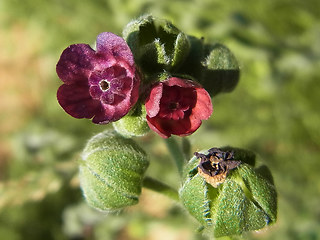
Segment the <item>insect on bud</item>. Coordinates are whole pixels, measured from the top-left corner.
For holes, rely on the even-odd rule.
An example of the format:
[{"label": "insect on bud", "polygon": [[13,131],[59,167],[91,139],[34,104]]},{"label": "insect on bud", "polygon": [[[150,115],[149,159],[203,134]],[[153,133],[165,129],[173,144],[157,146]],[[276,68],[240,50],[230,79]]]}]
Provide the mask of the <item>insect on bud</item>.
[{"label": "insect on bud", "polygon": [[236,160],[235,162],[234,157],[232,152],[224,152],[217,148],[213,148],[207,151],[209,152],[207,155],[196,152],[193,154],[198,158],[200,158],[200,162],[198,166],[198,171],[199,175],[203,177],[207,183],[211,184],[212,186],[216,188],[225,181],[226,178],[229,171],[239,166],[241,162]]},{"label": "insect on bud", "polygon": [[[205,230],[214,236],[218,237],[241,234],[246,231],[258,230],[276,221],[277,207],[277,196],[273,182],[270,178],[265,176],[271,176],[267,167],[254,168],[255,164],[255,155],[250,151],[234,148],[227,147],[222,149],[212,148],[207,151],[200,152],[196,152],[185,168],[183,185],[179,192],[181,201],[190,214],[196,218],[205,228]],[[264,173],[260,172],[263,168]]]}]

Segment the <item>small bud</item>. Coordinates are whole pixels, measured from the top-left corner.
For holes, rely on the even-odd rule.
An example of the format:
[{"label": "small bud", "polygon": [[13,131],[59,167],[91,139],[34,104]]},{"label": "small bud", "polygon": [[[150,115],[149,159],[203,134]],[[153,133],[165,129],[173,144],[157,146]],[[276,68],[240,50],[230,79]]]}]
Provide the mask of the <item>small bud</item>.
[{"label": "small bud", "polygon": [[213,96],[221,92],[229,92],[233,90],[236,86],[239,80],[240,72],[239,66],[237,61],[235,57],[229,49],[225,46],[221,44],[206,44],[204,48],[204,54],[205,58],[202,63],[203,66],[201,83]]},{"label": "small bud", "polygon": [[172,24],[168,21],[162,19],[158,19],[150,15],[143,16],[138,19],[131,22],[124,28],[123,35],[124,39],[126,40],[134,55],[135,60],[137,64],[142,70],[142,72],[149,74],[161,73],[164,70],[170,71],[177,68],[184,60],[188,54],[190,45],[187,36]]},{"label": "small bud", "polygon": [[214,96],[220,93],[225,92],[229,92],[233,90],[236,86],[239,80],[240,74],[239,66],[237,61],[235,57],[229,49],[225,46],[221,44],[210,44],[204,43],[204,39],[199,39],[192,36],[188,36],[190,44],[190,50],[188,56],[183,64],[176,72],[180,74],[185,74],[190,76],[196,80],[208,91],[211,96]]},{"label": "small bud", "polygon": [[149,132],[150,129],[147,123],[146,116],[146,110],[144,106],[138,103],[135,109],[132,114],[129,114],[122,118],[116,122],[113,123],[113,126],[116,131],[120,134],[125,137],[137,137],[142,136]]},{"label": "small bud", "polygon": [[114,132],[110,131],[106,131],[97,135],[90,139],[82,153],[82,160],[80,164],[80,185],[87,202],[91,206],[102,211],[106,211],[115,210],[138,203],[138,198],[141,192],[141,188],[143,177],[149,163],[145,153],[132,139],[128,139],[118,135]]},{"label": "small bud", "polygon": [[[204,226],[207,231],[217,237],[235,235],[239,235],[246,231],[258,230],[276,221],[277,207],[276,192],[273,183],[269,178],[265,178],[266,174],[259,174],[260,170],[253,168],[254,162],[252,158],[253,154],[247,150],[233,149],[228,147],[229,150],[225,150],[214,148],[195,155],[186,166],[184,174],[185,179],[182,187],[179,192],[182,203],[190,213],[193,216]],[[268,168],[263,166],[264,170]]]}]

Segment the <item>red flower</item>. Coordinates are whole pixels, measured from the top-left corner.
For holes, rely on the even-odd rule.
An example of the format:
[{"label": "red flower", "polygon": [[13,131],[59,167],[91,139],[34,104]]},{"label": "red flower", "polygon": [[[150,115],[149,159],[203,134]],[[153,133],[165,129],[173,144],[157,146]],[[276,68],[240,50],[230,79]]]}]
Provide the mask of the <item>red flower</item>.
[{"label": "red flower", "polygon": [[131,108],[137,102],[140,80],[136,72],[133,56],[129,47],[122,38],[112,33],[104,32],[97,36],[96,51],[86,44],[75,44],[70,46],[64,50],[57,64],[56,69],[58,76],[64,83],[58,90],[57,94],[58,102],[67,113],[76,118],[91,118],[94,123],[104,124],[118,120],[128,113]]},{"label": "red flower", "polygon": [[210,117],[213,111],[211,99],[207,91],[196,83],[190,80],[173,77],[165,81],[156,83],[153,87],[146,101],[147,121],[150,128],[164,138],[169,138],[171,134],[181,136],[186,136],[191,134],[199,128],[202,122]]}]

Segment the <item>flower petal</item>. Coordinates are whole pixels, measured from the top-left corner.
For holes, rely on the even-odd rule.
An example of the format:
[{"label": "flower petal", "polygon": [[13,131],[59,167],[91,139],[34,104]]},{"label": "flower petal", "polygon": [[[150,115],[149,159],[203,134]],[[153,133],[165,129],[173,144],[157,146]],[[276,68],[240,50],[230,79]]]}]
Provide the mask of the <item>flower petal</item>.
[{"label": "flower petal", "polygon": [[147,113],[147,114],[150,118],[154,117],[159,113],[160,107],[160,101],[162,97],[163,90],[163,86],[162,83],[159,83],[159,84],[153,87],[146,101],[145,105]]},{"label": "flower petal", "polygon": [[95,57],[95,52],[89,45],[85,44],[74,44],[65,49],[62,54],[56,66],[56,71],[59,77],[64,83],[68,84],[72,84],[76,82],[87,81],[90,72],[93,68]]},{"label": "flower petal", "polygon": [[59,87],[57,94],[58,101],[61,106],[67,113],[76,118],[92,118],[97,110],[100,104],[98,101],[92,99],[90,95],[88,90],[88,86],[84,85],[74,85],[76,84],[68,85],[64,84]]},{"label": "flower petal", "polygon": [[[146,117],[148,126],[150,127],[150,129],[157,133],[162,137],[165,138],[169,138],[171,136],[171,132],[166,129],[163,128],[163,122],[161,118],[156,118],[158,117],[151,118],[147,115]],[[169,121],[167,119],[167,121],[165,123]]]},{"label": "flower petal", "polygon": [[159,118],[157,117],[151,118],[147,115],[147,122],[149,126],[152,130],[156,132],[162,137],[167,138],[171,136],[171,134],[179,136],[187,136],[191,134],[197,130],[201,125],[201,120],[198,119],[193,116],[186,118],[178,120],[171,120]]},{"label": "flower petal", "polygon": [[100,124],[106,124],[110,122],[113,122],[118,120],[127,114],[131,108],[130,99],[124,99],[123,101],[116,105],[105,104],[101,104],[101,106],[100,110],[96,112],[95,117],[92,119],[93,123]]},{"label": "flower petal", "polygon": [[197,100],[196,104],[193,109],[192,114],[193,115],[199,119],[202,120],[207,120],[211,115],[213,111],[213,108],[210,95],[209,94],[204,88],[198,88],[196,89],[197,95]]},{"label": "flower petal", "polygon": [[119,119],[114,120],[115,111],[116,111],[115,107],[111,105],[101,105],[100,110],[96,112],[95,116],[92,120],[93,123],[98,124],[106,124],[112,121],[115,121]]},{"label": "flower petal", "polygon": [[162,82],[164,84],[168,86],[177,86],[185,88],[192,88],[199,87],[201,86],[197,84],[197,83],[187,79],[182,79],[175,77],[171,77],[170,79]]},{"label": "flower petal", "polygon": [[96,46],[97,48],[97,52],[106,56],[109,57],[110,55],[117,59],[122,59],[129,63],[132,67],[134,64],[134,59],[131,51],[125,40],[118,36],[110,32],[103,32],[97,36]]}]

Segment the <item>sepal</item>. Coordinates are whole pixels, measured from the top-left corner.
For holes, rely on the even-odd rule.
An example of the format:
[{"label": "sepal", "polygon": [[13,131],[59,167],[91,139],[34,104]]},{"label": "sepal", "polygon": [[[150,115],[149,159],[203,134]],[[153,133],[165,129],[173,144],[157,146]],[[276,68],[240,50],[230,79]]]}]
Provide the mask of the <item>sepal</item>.
[{"label": "sepal", "polygon": [[136,108],[134,110],[131,114],[129,114],[117,121],[113,123],[113,126],[116,131],[120,134],[125,137],[139,137],[144,135],[150,131],[150,129],[147,123],[146,116],[146,111],[145,106],[141,104],[137,104]]}]

